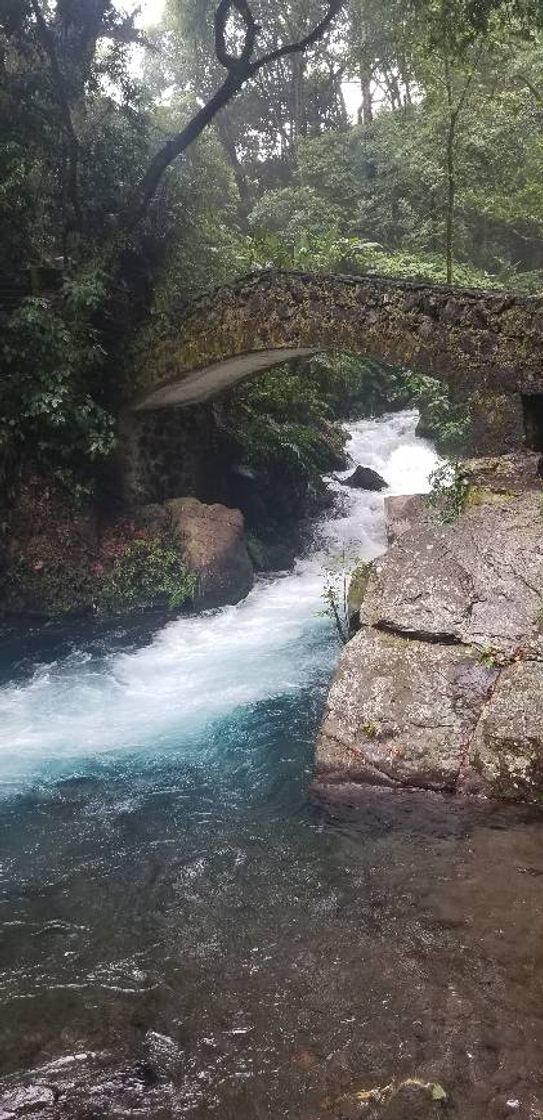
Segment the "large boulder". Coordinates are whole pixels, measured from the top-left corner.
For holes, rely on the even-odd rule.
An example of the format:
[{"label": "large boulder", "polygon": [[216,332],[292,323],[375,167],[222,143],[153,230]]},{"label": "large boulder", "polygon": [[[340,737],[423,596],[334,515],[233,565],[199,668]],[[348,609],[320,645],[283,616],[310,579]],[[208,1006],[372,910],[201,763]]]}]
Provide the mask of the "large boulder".
[{"label": "large boulder", "polygon": [[401,533],[387,554],[374,563],[360,611],[361,630],[346,648],[333,682],[317,746],[316,767],[320,783],[356,782],[474,793],[532,801],[543,796],[543,722],[540,715],[543,692],[543,646],[541,606],[543,599],[543,537],[540,493],[531,492],[518,495],[492,495],[492,500],[468,508],[455,523],[444,525],[435,520],[414,518],[414,528]]},{"label": "large boulder", "polygon": [[481,706],[495,682],[497,671],[479,664],[476,654],[462,647],[411,641],[374,630],[362,630],[347,646],[334,681],[317,746],[317,777],[329,781],[355,781],[388,786],[406,785],[441,790],[454,790],[465,757],[466,745],[475,729]]},{"label": "large boulder", "polygon": [[219,504],[207,505],[192,497],[168,500],[163,506],[182,541],[184,558],[189,568],[196,574],[198,581],[196,604],[204,608],[217,607],[237,603],[247,595],[254,583],[254,572],[247,548],[244,530],[244,517],[238,509],[231,509]]},{"label": "large boulder", "polygon": [[482,712],[470,750],[471,773],[468,779],[468,788],[475,791],[480,787],[495,796],[527,800],[539,800],[543,787],[543,662],[524,661],[515,663],[503,669],[492,696],[492,701]]},{"label": "large boulder", "polygon": [[387,483],[376,471],[368,467],[358,465],[352,474],[343,480],[343,485],[364,490],[378,492],[387,488]]},{"label": "large boulder", "polygon": [[515,453],[484,458],[466,459],[462,462],[462,470],[468,482],[475,490],[473,497],[484,499],[488,491],[509,495],[525,493],[530,490],[541,490],[540,466],[542,457],[539,452],[527,451],[520,451]]},{"label": "large boulder", "polygon": [[522,644],[540,645],[539,624],[543,594],[543,525],[540,494],[529,493],[516,498],[511,496],[471,507],[455,522],[446,525],[426,522],[398,539],[386,555],[377,562],[361,610],[361,623],[424,640],[452,642],[490,646],[509,657]]}]

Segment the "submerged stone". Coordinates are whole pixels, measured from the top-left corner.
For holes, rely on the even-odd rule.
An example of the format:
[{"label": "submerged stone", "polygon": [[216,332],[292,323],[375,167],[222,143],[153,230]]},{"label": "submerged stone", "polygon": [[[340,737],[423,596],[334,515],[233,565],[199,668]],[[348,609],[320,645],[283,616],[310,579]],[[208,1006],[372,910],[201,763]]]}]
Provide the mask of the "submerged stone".
[{"label": "submerged stone", "polygon": [[349,477],[343,480],[343,484],[349,487],[378,492],[387,488],[387,483],[378,473],[371,468],[359,465]]}]

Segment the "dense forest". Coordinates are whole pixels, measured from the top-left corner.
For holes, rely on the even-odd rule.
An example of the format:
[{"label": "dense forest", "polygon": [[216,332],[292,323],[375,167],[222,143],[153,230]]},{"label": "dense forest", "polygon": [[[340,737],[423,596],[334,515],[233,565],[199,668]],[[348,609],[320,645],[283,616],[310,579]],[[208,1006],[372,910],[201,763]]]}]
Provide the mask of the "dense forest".
[{"label": "dense forest", "polygon": [[[0,357],[0,461],[5,525],[21,496],[48,488],[73,505],[119,503],[114,480],[117,415],[131,384],[133,365],[196,295],[252,270],[274,267],[404,277],[469,286],[538,292],[543,285],[543,65],[539,4],[460,0],[351,0],[326,4],[321,0],[233,1],[169,0],[160,25],[142,30],[134,16],[108,0],[3,0],[0,16],[0,232],[3,248],[0,311],[3,341]],[[391,370],[344,354],[313,358],[310,377],[303,362],[280,369],[216,400],[206,415],[222,453],[259,472],[290,515],[319,490],[321,473],[341,460],[342,433],[334,424],[337,414],[414,403],[422,407],[425,426],[449,449],[459,448],[468,424],[463,407],[415,371]]]}]

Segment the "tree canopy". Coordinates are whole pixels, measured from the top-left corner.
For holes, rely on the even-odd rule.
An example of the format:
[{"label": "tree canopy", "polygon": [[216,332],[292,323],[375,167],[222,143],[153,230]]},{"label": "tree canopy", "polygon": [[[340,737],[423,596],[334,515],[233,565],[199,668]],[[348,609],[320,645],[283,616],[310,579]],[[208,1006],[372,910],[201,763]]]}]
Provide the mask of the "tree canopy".
[{"label": "tree canopy", "polygon": [[30,460],[87,484],[114,446],[114,414],[138,346],[150,345],[165,322],[199,291],[251,269],[270,265],[404,275],[440,281],[540,290],[543,273],[543,62],[540,0],[278,0],[272,7],[263,0],[169,0],[161,25],[143,33],[113,0],[2,0],[0,7],[0,232],[4,254],[0,312],[6,342],[0,360],[0,454],[5,474]]}]

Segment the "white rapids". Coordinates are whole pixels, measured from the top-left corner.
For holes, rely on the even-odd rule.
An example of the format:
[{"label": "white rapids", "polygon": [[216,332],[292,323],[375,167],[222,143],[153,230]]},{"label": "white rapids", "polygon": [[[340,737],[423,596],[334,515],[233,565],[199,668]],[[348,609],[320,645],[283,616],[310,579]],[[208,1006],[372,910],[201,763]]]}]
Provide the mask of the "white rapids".
[{"label": "white rapids", "polygon": [[[0,783],[10,785],[55,766],[74,765],[105,752],[163,749],[189,739],[208,722],[230,714],[235,709],[303,688],[330,662],[330,621],[322,616],[326,558],[342,551],[370,560],[385,549],[383,495],[334,486],[344,495],[343,512],[329,514],[320,522],[317,548],[296,563],[293,571],[260,578],[250,595],[238,606],[170,622],[143,648],[97,658],[86,652],[76,652],[61,661],[39,665],[27,682],[9,684],[0,689]],[[415,437],[417,414],[411,411],[351,424],[348,449],[353,461],[375,468],[386,480],[391,494],[424,492],[437,460],[431,445]]]}]

